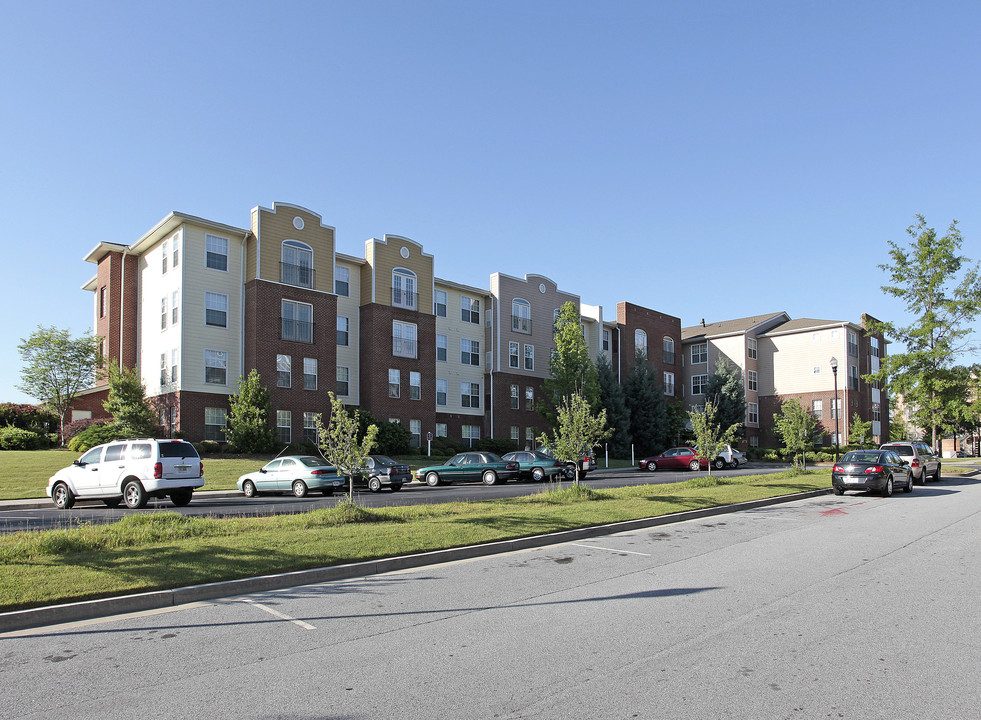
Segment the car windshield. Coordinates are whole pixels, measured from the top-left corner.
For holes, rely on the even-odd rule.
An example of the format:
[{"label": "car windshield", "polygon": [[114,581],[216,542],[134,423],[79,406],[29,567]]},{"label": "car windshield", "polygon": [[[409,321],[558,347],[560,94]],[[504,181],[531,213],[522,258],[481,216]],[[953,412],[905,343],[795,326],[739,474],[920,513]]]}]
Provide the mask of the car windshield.
[{"label": "car windshield", "polygon": [[160,457],[175,458],[198,458],[198,454],[193,445],[187,442],[181,441],[162,441],[158,443]]},{"label": "car windshield", "polygon": [[305,456],[305,457],[296,458],[305,465],[309,467],[329,467],[330,465],[325,461],[320,458],[313,456]]},{"label": "car windshield", "polygon": [[850,451],[843,456],[841,462],[846,463],[874,463],[879,461],[879,451]]},{"label": "car windshield", "polygon": [[372,458],[376,464],[384,466],[393,466],[397,464],[394,460],[386,456],[374,455]]},{"label": "car windshield", "polygon": [[889,449],[893,451],[902,456],[908,457],[912,457],[914,453],[912,446],[906,445],[899,445],[895,446],[890,446]]}]

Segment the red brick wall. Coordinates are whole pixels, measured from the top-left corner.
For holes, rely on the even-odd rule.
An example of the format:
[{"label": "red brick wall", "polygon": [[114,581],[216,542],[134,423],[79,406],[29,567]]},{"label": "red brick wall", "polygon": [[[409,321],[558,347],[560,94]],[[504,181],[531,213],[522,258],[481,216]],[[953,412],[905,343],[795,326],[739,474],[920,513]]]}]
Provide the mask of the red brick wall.
[{"label": "red brick wall", "polygon": [[[95,293],[96,326],[95,335],[107,339],[107,352],[106,361],[117,363],[121,357],[125,367],[136,367],[138,354],[137,337],[139,296],[138,256],[128,254],[124,259],[122,252],[109,252],[99,260],[97,272],[97,287]],[[98,316],[101,287],[107,287],[107,304],[105,317]],[[104,385],[106,380],[101,376],[95,384]],[[119,333],[122,326],[123,332],[121,346]]]},{"label": "red brick wall", "polygon": [[[544,379],[514,373],[500,373],[494,374],[494,396],[493,400],[494,420],[494,436],[498,439],[510,439],[510,427],[517,425],[520,429],[519,444],[524,447],[525,427],[534,427],[536,435],[545,430],[545,421],[537,411],[529,409],[525,396],[526,387],[530,386],[534,388],[536,402],[540,401],[544,394]],[[519,397],[519,409],[515,410],[511,409],[510,387],[513,383],[518,385]]]},{"label": "red brick wall", "polygon": [[[617,322],[620,327],[621,384],[624,384],[635,363],[635,330],[642,330],[647,334],[648,354],[648,363],[661,381],[664,372],[674,372],[676,391],[674,397],[666,396],[667,402],[681,403],[682,393],[680,389],[683,383],[682,370],[682,362],[681,323],[679,318],[626,302],[622,302],[617,304]],[[663,339],[666,335],[674,340],[674,362],[666,362],[663,351]]]}]

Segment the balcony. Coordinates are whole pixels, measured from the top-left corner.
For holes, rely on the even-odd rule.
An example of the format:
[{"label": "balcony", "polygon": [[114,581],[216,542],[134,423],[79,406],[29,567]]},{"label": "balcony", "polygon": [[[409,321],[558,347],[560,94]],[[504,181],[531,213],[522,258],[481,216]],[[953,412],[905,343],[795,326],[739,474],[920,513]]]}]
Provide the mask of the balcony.
[{"label": "balcony", "polygon": [[676,353],[673,351],[663,350],[663,364],[675,364],[676,357]]},{"label": "balcony", "polygon": [[417,358],[418,344],[416,340],[412,339],[393,336],[393,355],[398,357]]},{"label": "balcony", "polygon": [[312,267],[280,262],[280,280],[282,283],[294,286],[312,289],[314,287],[315,273]]},{"label": "balcony", "polygon": [[524,317],[516,315],[511,315],[512,325],[512,331],[527,334],[532,334],[532,322],[530,317]]},{"label": "balcony", "polygon": [[413,292],[399,288],[392,287],[392,306],[412,310],[418,310],[418,293]]},{"label": "balcony", "polygon": [[313,323],[287,318],[281,318],[281,328],[280,339],[286,341],[291,341],[313,344]]}]

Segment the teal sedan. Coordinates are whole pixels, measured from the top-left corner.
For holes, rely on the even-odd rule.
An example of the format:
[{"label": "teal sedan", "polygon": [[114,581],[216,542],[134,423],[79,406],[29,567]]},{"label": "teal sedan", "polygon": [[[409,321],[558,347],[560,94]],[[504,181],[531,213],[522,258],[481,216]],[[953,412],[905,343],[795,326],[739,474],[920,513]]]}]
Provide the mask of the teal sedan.
[{"label": "teal sedan", "polygon": [[564,476],[565,463],[542,453],[527,451],[515,451],[503,455],[502,460],[519,462],[519,477],[537,482],[553,479],[557,476]]},{"label": "teal sedan", "polygon": [[430,488],[445,483],[482,481],[485,485],[491,485],[517,478],[519,473],[519,464],[513,461],[509,462],[490,452],[475,451],[460,453],[454,456],[443,465],[424,467],[416,471],[414,476],[416,480],[424,481]]},{"label": "teal sedan", "polygon": [[327,496],[332,495],[335,490],[342,490],[346,485],[346,479],[339,475],[336,468],[317,456],[286,456],[272,460],[256,472],[243,475],[237,480],[237,487],[247,498],[253,498],[263,492],[290,492],[298,498],[306,497],[309,491],[319,491]]}]

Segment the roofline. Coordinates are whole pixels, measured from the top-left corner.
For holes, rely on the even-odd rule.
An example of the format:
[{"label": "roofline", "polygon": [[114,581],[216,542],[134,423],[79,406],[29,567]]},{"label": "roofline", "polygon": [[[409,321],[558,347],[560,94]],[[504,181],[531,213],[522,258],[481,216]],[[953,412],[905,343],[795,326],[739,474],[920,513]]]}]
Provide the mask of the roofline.
[{"label": "roofline", "polygon": [[488,290],[466,285],[434,276],[434,285],[439,285],[451,288],[457,290],[461,290],[481,294],[490,297],[492,293]]},{"label": "roofline", "polygon": [[155,225],[135,242],[131,245],[107,242],[101,242],[92,249],[85,257],[85,261],[96,263],[107,253],[113,251],[127,251],[138,255],[144,250],[155,243],[163,236],[171,232],[186,223],[201,225],[221,232],[246,237],[252,230],[239,228],[185,213],[172,211]]}]

